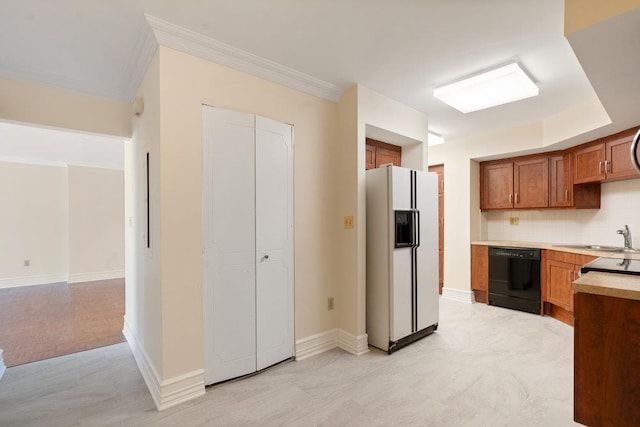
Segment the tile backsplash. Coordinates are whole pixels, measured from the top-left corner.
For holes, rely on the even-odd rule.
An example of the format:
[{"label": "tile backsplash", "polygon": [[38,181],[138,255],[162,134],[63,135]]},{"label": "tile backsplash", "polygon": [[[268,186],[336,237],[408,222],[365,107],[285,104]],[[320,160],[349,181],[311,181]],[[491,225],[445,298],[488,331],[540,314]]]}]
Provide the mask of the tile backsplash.
[{"label": "tile backsplash", "polygon": [[[615,232],[626,224],[631,230],[634,248],[640,247],[640,179],[602,183],[601,208],[582,210],[561,209],[488,212],[483,212],[482,238],[489,240],[510,240],[515,241],[576,244],[594,244],[623,246],[623,237]],[[509,225],[512,217],[518,217],[518,225]]]}]

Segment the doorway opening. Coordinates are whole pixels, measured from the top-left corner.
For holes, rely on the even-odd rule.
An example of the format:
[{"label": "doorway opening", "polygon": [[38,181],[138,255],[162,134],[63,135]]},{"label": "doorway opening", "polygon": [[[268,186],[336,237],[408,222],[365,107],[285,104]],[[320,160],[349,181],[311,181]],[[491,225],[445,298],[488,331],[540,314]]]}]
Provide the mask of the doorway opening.
[{"label": "doorway opening", "polygon": [[3,237],[0,252],[0,345],[2,350],[0,362],[9,367],[125,341],[122,333],[125,302],[124,193],[124,138],[113,137],[0,121],[0,191],[3,201],[3,208],[0,213],[0,233]]}]

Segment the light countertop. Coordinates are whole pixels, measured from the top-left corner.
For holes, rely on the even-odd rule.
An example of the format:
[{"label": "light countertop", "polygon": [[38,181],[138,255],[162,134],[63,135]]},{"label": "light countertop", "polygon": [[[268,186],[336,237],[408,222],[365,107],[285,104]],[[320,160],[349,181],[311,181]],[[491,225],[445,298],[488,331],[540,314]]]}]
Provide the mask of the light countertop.
[{"label": "light countertop", "polygon": [[556,244],[540,242],[501,241],[483,240],[472,241],[471,244],[476,245],[497,246],[512,247],[535,248],[573,253],[597,257],[602,257],[620,259],[635,259],[640,260],[640,253],[631,253],[609,252],[564,247],[560,244]]},{"label": "light countertop", "polygon": [[572,285],[574,292],[583,292],[592,294],[637,300],[640,300],[640,276],[591,271],[580,276]]}]

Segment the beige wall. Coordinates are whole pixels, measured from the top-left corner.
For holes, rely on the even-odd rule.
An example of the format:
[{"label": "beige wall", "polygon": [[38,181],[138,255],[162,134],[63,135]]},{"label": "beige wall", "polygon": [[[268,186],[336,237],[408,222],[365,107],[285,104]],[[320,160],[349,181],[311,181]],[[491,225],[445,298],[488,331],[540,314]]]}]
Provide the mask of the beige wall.
[{"label": "beige wall", "polygon": [[[67,167],[61,167],[0,162],[0,198],[2,205],[0,212],[0,288],[65,281],[67,277],[68,259],[68,206]],[[30,266],[24,266],[24,260],[30,260]]]},{"label": "beige wall", "polygon": [[[145,109],[142,115],[133,119],[133,132],[131,141],[125,142],[125,269],[126,275],[125,316],[125,329],[133,334],[146,362],[157,378],[162,378],[163,360],[162,287],[161,277],[160,178],[161,159],[160,154],[160,67],[159,54],[156,53],[136,94],[144,98]],[[150,229],[150,241],[151,247],[147,249],[146,178],[146,152],[150,153],[150,195],[149,200],[151,208]]]},{"label": "beige wall", "polygon": [[16,80],[0,79],[0,119],[10,121],[34,124],[108,135],[130,137],[131,133],[131,107],[127,104],[104,99],[70,92]]},{"label": "beige wall", "polygon": [[334,327],[333,314],[326,309],[326,297],[332,292],[332,245],[337,226],[331,222],[334,196],[326,182],[330,180],[332,157],[331,147],[336,136],[337,116],[336,104],[209,62],[163,47],[159,49],[160,68],[160,149],[160,194],[162,303],[163,378],[170,378],[203,368],[202,281],[202,182],[201,165],[202,139],[201,108],[204,104],[253,113],[294,125],[295,257],[295,311],[296,339],[327,331]]},{"label": "beige wall", "polygon": [[69,282],[78,282],[111,278],[124,277],[124,193],[123,170],[118,170],[70,166],[68,170],[69,214]]},{"label": "beige wall", "polygon": [[565,36],[610,18],[640,7],[640,0],[565,0]]}]

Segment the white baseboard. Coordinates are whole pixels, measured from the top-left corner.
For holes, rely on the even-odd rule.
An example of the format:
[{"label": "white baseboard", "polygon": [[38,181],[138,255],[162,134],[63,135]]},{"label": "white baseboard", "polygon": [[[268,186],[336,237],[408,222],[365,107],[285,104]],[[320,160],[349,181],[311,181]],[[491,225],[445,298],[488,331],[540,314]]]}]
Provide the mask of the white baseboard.
[{"label": "white baseboard", "polygon": [[125,278],[125,270],[114,270],[112,271],[95,272],[83,273],[79,273],[69,274],[68,283],[90,282],[92,281],[107,280]]},{"label": "white baseboard", "polygon": [[338,332],[338,346],[342,349],[352,354],[359,356],[368,352],[368,335],[364,334],[357,336],[343,330],[339,329]]},{"label": "white baseboard", "polygon": [[296,341],[295,350],[295,354],[296,360],[302,360],[316,355],[328,350],[338,347],[338,329],[333,329]]},{"label": "white baseboard", "polygon": [[445,299],[453,300],[466,303],[474,303],[475,301],[474,295],[473,291],[469,290],[463,290],[451,288],[443,287],[442,292],[442,298]]},{"label": "white baseboard", "polygon": [[3,357],[3,351],[4,350],[0,349],[0,380],[1,380],[6,370],[6,365],[4,364]]},{"label": "white baseboard", "polygon": [[343,330],[336,328],[296,341],[296,360],[302,360],[316,355],[334,348],[340,348],[352,354],[359,356],[368,352],[368,336],[365,334],[357,336]]},{"label": "white baseboard", "polygon": [[0,279],[0,289],[27,286],[46,284],[56,283],[61,282],[66,282],[68,277],[67,274],[51,274],[49,275],[41,275],[25,276],[15,277]]},{"label": "white baseboard", "polygon": [[123,333],[128,342],[138,366],[156,406],[159,411],[166,409],[200,396],[204,395],[205,391],[204,382],[204,370],[200,369],[175,377],[165,380],[161,380],[144,350],[138,343],[135,334],[127,321],[125,316]]}]

